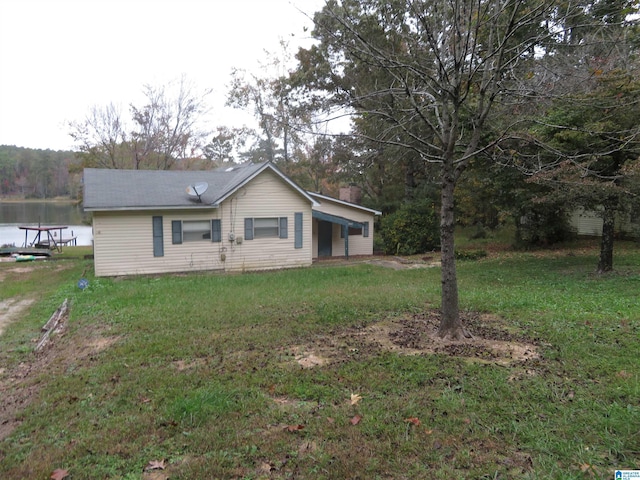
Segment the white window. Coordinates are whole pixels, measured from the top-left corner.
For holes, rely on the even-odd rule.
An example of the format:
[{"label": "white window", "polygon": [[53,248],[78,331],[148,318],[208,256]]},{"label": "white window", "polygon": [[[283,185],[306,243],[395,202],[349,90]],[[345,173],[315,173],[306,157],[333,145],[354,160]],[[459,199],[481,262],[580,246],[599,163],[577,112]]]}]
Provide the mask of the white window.
[{"label": "white window", "polygon": [[208,220],[199,220],[195,221],[182,221],[182,242],[205,241],[203,240],[211,241],[211,222]]},{"label": "white window", "polygon": [[270,218],[254,218],[254,238],[260,238],[279,237],[279,217],[274,217]]}]

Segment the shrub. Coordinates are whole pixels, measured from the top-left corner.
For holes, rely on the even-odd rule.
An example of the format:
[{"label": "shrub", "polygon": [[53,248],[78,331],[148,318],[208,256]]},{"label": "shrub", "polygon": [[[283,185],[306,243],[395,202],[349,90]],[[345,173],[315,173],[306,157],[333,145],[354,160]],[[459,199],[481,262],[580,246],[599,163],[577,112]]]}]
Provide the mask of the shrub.
[{"label": "shrub", "polygon": [[541,203],[531,205],[522,211],[516,223],[517,228],[516,235],[516,247],[525,248],[535,246],[546,246],[566,241],[575,238],[575,233],[571,230],[568,212],[562,205]]},{"label": "shrub", "polygon": [[419,203],[412,203],[403,206],[395,212],[383,217],[381,224],[381,233],[385,253],[390,254],[409,255],[429,251],[439,246],[440,238],[438,217],[433,204]]},{"label": "shrub", "polygon": [[487,252],[484,250],[455,250],[455,258],[459,260],[476,260],[487,257]]}]

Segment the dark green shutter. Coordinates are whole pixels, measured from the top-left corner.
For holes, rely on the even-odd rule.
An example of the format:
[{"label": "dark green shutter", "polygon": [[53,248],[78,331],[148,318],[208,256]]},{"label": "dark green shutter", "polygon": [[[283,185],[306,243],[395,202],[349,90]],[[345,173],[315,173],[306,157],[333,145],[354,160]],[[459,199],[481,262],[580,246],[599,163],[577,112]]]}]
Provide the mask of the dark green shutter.
[{"label": "dark green shutter", "polygon": [[253,218],[245,218],[244,220],[245,240],[253,240]]},{"label": "dark green shutter", "polygon": [[288,218],[286,217],[280,217],[279,220],[279,238],[283,239],[287,239],[288,237]]},{"label": "dark green shutter", "polygon": [[175,220],[173,221],[172,222],[172,243],[175,244],[182,244],[182,222],[179,220]]},{"label": "dark green shutter", "polygon": [[296,212],[294,215],[294,248],[303,248],[303,212]]},{"label": "dark green shutter", "polygon": [[153,249],[154,257],[161,257],[164,255],[163,248],[163,220],[162,216],[152,216],[153,234]]},{"label": "dark green shutter", "polygon": [[365,237],[369,237],[369,223],[367,220],[365,223],[364,221],[363,236]]},{"label": "dark green shutter", "polygon": [[222,242],[221,221],[220,219],[212,219],[211,224],[212,232],[211,239],[212,237],[212,242]]}]

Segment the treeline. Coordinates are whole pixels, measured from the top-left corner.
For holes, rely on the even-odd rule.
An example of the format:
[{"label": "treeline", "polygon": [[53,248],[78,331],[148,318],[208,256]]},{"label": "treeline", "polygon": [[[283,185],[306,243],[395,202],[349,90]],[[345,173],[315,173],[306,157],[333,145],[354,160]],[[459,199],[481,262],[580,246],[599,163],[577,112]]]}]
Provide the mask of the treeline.
[{"label": "treeline", "polygon": [[0,196],[18,196],[24,198],[46,199],[63,196],[77,197],[80,189],[81,175],[79,164],[74,152],[35,149],[4,145],[0,145]]}]

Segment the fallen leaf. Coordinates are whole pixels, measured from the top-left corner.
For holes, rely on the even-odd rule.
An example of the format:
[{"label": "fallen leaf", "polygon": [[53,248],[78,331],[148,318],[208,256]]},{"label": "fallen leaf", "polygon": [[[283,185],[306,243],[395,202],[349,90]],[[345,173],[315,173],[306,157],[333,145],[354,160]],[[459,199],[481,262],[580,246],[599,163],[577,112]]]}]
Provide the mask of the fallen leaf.
[{"label": "fallen leaf", "polygon": [[142,476],[142,480],[169,480],[170,478],[169,474],[168,474],[163,471],[159,470],[156,470],[152,471],[144,472]]},{"label": "fallen leaf", "polygon": [[417,426],[420,426],[421,423],[419,419],[415,417],[410,417],[404,420],[407,422]]},{"label": "fallen leaf", "polygon": [[580,470],[584,473],[586,473],[590,475],[596,475],[597,473],[594,466],[590,464],[586,463],[580,465]]},{"label": "fallen leaf", "polygon": [[315,441],[308,441],[310,442],[305,442],[298,448],[298,452],[302,454],[309,452],[315,452],[317,449],[317,445]]},{"label": "fallen leaf", "polygon": [[472,421],[468,418],[466,418],[462,421],[466,424],[470,424],[471,422]]},{"label": "fallen leaf", "polygon": [[62,480],[68,476],[69,475],[68,470],[64,469],[58,469],[54,470],[50,477],[50,479],[55,480]]},{"label": "fallen leaf", "polygon": [[286,430],[290,432],[293,432],[304,429],[304,426],[299,424],[297,425],[289,425],[285,427],[285,431]]},{"label": "fallen leaf", "polygon": [[433,430],[431,429],[425,429],[425,433],[428,435],[431,435],[433,432]]},{"label": "fallen leaf", "polygon": [[147,397],[143,397],[143,396],[139,398],[140,403],[144,404],[152,402],[151,401],[151,399]]},{"label": "fallen leaf", "polygon": [[354,417],[350,419],[350,423],[353,425],[357,425],[361,420],[363,418],[359,415],[355,415]]},{"label": "fallen leaf", "polygon": [[624,370],[622,370],[615,375],[620,378],[627,379],[631,377],[632,375],[626,371]]},{"label": "fallen leaf", "polygon": [[153,460],[148,462],[147,466],[145,467],[145,471],[156,470],[158,469],[163,470],[166,468],[165,460],[164,459],[159,461],[157,460]]},{"label": "fallen leaf", "polygon": [[330,417],[326,417],[328,423],[330,424],[334,424],[335,421],[334,418]]},{"label": "fallen leaf", "polygon": [[263,462],[262,463],[260,467],[260,470],[265,473],[269,473],[276,469],[275,468],[271,463]]},{"label": "fallen leaf", "polygon": [[350,401],[351,405],[357,405],[362,399],[362,397],[358,394],[351,394],[351,399]]}]

